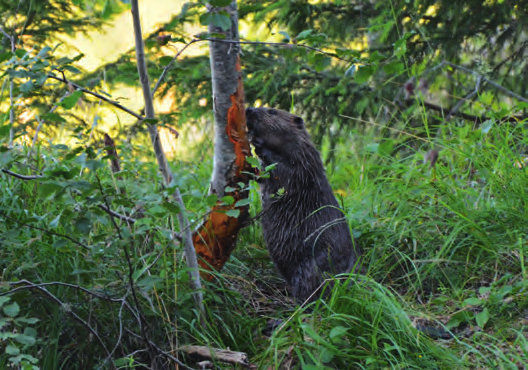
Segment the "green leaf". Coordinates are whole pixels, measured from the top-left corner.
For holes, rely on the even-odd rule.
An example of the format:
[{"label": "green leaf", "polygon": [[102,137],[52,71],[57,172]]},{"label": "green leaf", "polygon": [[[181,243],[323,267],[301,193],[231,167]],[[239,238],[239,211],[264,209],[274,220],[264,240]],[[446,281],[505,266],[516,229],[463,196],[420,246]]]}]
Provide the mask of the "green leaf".
[{"label": "green leaf", "polygon": [[479,299],[475,297],[471,297],[464,300],[463,303],[466,305],[470,305],[477,306],[482,304],[482,301]]},{"label": "green leaf", "polygon": [[378,149],[378,154],[382,155],[383,156],[387,156],[391,155],[393,150],[394,144],[393,140],[387,139],[383,141],[383,142],[379,144]]},{"label": "green leaf", "polygon": [[59,223],[62,213],[58,213],[60,214],[56,217],[49,223],[49,227],[53,229],[54,228],[56,228],[59,224]]},{"label": "green leaf", "polygon": [[4,306],[2,305],[4,304],[10,300],[10,297],[6,296],[0,296],[0,307]]},{"label": "green leaf", "polygon": [[179,214],[180,212],[180,208],[178,204],[172,203],[167,201],[163,201],[162,206],[167,211],[172,214]]},{"label": "green leaf", "polygon": [[279,31],[278,33],[285,37],[285,40],[286,38],[287,42],[290,42],[291,40],[291,38],[288,33],[287,33],[283,31]]},{"label": "green leaf", "polygon": [[374,71],[373,67],[367,66],[360,66],[358,70],[355,75],[355,81],[359,84],[363,83],[369,80],[369,79],[372,75]]},{"label": "green leaf", "polygon": [[163,67],[164,67],[170,64],[173,59],[173,57],[169,56],[164,56],[160,58],[159,57],[158,63]]},{"label": "green leaf", "polygon": [[36,323],[40,321],[39,319],[35,318],[18,318],[14,320],[16,324],[20,325],[21,324],[29,324],[31,325]]},{"label": "green leaf", "polygon": [[90,159],[86,161],[85,165],[90,171],[94,172],[98,169],[106,167],[104,166],[106,165],[102,162],[103,161]]},{"label": "green leaf", "polygon": [[251,202],[252,201],[248,198],[244,199],[242,199],[238,201],[235,205],[237,207],[241,207],[249,205]]},{"label": "green leaf", "polygon": [[357,68],[356,64],[352,64],[345,72],[345,77],[353,77],[356,72]]},{"label": "green leaf", "polygon": [[19,348],[10,344],[6,346],[5,351],[6,354],[15,356],[19,354],[20,352]]},{"label": "green leaf", "polygon": [[74,225],[75,229],[81,233],[84,234],[88,234],[90,231],[92,226],[91,225],[91,220],[85,217],[80,217],[75,220]]},{"label": "green leaf", "polygon": [[40,116],[41,118],[42,119],[49,122],[59,123],[66,122],[66,120],[56,113],[46,113]]},{"label": "green leaf", "polygon": [[234,198],[231,196],[225,196],[221,198],[222,203],[228,205],[232,205],[234,202]]},{"label": "green leaf", "polygon": [[493,125],[493,121],[491,120],[487,120],[482,124],[480,128],[482,132],[482,133],[487,134],[489,132]]},{"label": "green leaf", "polygon": [[10,134],[11,125],[10,124],[0,127],[0,138],[5,137]]},{"label": "green leaf", "polygon": [[63,99],[60,105],[66,109],[72,109],[77,103],[82,95],[82,91],[77,90],[70,95]]},{"label": "green leaf", "polygon": [[329,334],[329,336],[331,339],[338,338],[344,335],[348,330],[348,329],[342,326],[337,326],[333,328],[332,328]]},{"label": "green leaf", "polygon": [[3,52],[5,53],[0,53],[0,63],[2,63],[10,59],[14,55],[10,52]]},{"label": "green leaf", "polygon": [[166,209],[163,207],[159,205],[157,205],[148,209],[148,213],[154,216],[155,217],[162,217],[166,215],[167,213]]},{"label": "green leaf", "polygon": [[15,50],[15,54],[18,58],[22,58],[26,55],[27,51],[24,49],[20,49],[20,48]]},{"label": "green leaf", "polygon": [[23,344],[30,346],[32,346],[36,343],[36,339],[34,337],[23,334],[18,334],[15,336],[15,340],[20,343]]},{"label": "green leaf", "polygon": [[147,292],[153,289],[155,285],[160,283],[164,281],[164,279],[158,276],[153,275],[149,275],[137,282],[136,284],[140,287],[145,291]]},{"label": "green leaf", "polygon": [[231,21],[229,15],[225,15],[228,13],[222,12],[216,12],[212,14],[211,21],[214,26],[220,27],[223,31],[228,31],[231,27]]},{"label": "green leaf", "polygon": [[383,71],[388,74],[398,73],[403,72],[404,68],[404,64],[402,62],[395,60],[383,65]]},{"label": "green leaf", "polygon": [[226,212],[227,215],[231,217],[238,218],[240,214],[240,211],[235,209],[231,209]]},{"label": "green leaf", "polygon": [[210,207],[215,206],[218,200],[218,196],[216,194],[212,194],[206,197],[206,204]]},{"label": "green leaf", "polygon": [[4,307],[3,308],[3,312],[8,316],[12,317],[17,316],[20,310],[20,309],[19,305],[15,302],[11,304]]},{"label": "green leaf", "polygon": [[295,39],[298,41],[300,41],[305,39],[314,31],[311,29],[307,30],[305,30],[299,33]]},{"label": "green leaf", "polygon": [[331,350],[325,347],[321,347],[321,350],[319,355],[320,357],[321,362],[326,363],[328,363],[332,361],[334,357],[334,352]]},{"label": "green leaf", "polygon": [[256,168],[260,169],[260,160],[258,158],[254,157],[245,157],[246,161],[254,168]]},{"label": "green leaf", "polygon": [[484,308],[484,310],[476,315],[475,317],[477,325],[482,328],[484,328],[484,327],[489,320],[490,316],[489,313],[488,308]]},{"label": "green leaf", "polygon": [[19,88],[22,93],[26,93],[32,90],[34,86],[33,82],[30,80],[28,80],[28,81],[20,85]]},{"label": "green leaf", "polygon": [[42,48],[37,55],[37,57],[41,58],[45,58],[49,57],[49,53],[52,49],[50,48],[52,47],[46,46]]}]

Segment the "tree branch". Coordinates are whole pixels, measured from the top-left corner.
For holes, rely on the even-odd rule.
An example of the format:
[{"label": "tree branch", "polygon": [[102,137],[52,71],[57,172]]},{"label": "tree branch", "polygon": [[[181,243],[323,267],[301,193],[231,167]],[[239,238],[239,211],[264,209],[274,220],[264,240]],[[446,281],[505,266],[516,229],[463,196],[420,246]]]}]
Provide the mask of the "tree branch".
[{"label": "tree branch", "polygon": [[140,120],[144,120],[142,119],[146,118],[137,113],[124,106],[113,100],[105,96],[89,90],[75,83],[65,79],[66,78],[61,78],[51,74],[48,74],[48,78],[54,79],[63,83],[72,85],[72,86],[86,94],[92,95],[93,96],[112,105],[117,108],[131,115]]},{"label": "tree branch", "polygon": [[24,223],[16,219],[9,216],[3,211],[0,210],[0,214],[9,219],[23,226],[42,231],[48,234],[63,238],[69,240],[75,244],[89,251],[92,251],[90,250],[92,249],[85,245],[66,235],[55,233],[48,230]]}]

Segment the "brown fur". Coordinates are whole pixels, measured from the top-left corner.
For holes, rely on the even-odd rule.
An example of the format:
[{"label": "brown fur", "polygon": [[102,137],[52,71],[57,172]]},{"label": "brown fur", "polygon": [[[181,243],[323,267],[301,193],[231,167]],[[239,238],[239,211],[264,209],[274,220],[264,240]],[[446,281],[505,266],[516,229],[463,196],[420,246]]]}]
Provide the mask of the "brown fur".
[{"label": "brown fur", "polygon": [[[277,163],[269,178],[261,180],[261,193],[263,205],[263,214],[261,220],[265,240],[271,257],[276,267],[289,285],[295,298],[303,301],[309,298],[322,283],[326,275],[349,272],[357,263],[359,256],[359,251],[352,238],[347,223],[328,182],[320,155],[312,143],[301,118],[284,111],[265,108],[247,108],[246,113],[247,125],[251,142],[257,154],[265,166]],[[282,196],[278,196],[279,189],[286,190]]]}]

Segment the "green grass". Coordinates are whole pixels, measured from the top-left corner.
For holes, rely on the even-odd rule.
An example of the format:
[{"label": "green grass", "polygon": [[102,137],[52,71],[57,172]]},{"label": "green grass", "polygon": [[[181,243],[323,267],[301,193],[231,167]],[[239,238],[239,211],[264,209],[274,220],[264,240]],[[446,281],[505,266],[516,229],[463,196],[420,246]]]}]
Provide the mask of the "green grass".
[{"label": "green grass", "polygon": [[[105,162],[87,162],[79,155],[84,152],[88,159],[102,156],[88,148],[73,152],[71,148],[39,148],[44,157],[30,161],[32,166],[45,171],[45,180],[23,181],[4,175],[0,175],[0,230],[2,285],[5,293],[11,288],[5,283],[25,279],[35,283],[62,282],[85,287],[91,291],[117,299],[125,297],[133,310],[64,285],[45,288],[64,303],[62,307],[38,290],[18,290],[4,306],[15,301],[21,310],[13,317],[3,312],[3,318],[37,318],[37,324],[11,321],[1,328],[1,346],[10,345],[38,359],[40,368],[98,368],[108,356],[84,325],[70,316],[73,311],[98,332],[115,359],[134,358],[134,365],[148,362],[140,336],[141,331],[133,312],[142,311],[150,340],[176,356],[181,345],[194,344],[247,352],[258,368],[340,369],[353,368],[437,369],[480,368],[514,369],[528,362],[527,318],[528,306],[526,257],[528,253],[528,168],[516,166],[527,144],[525,126],[495,125],[485,130],[472,130],[446,122],[441,135],[433,142],[404,142],[405,134],[379,149],[375,130],[351,131],[335,149],[332,162],[328,164],[328,176],[343,205],[354,234],[360,238],[366,261],[366,276],[339,276],[328,301],[296,308],[267,256],[258,221],[242,231],[237,250],[225,268],[204,289],[207,317],[205,330],[200,327],[187,284],[188,278],[180,247],[171,242],[165,230],[177,225],[170,189],[163,189],[149,146],[120,147],[124,179],[116,183],[126,189],[126,195],[119,195]],[[197,163],[171,162],[177,185],[181,189],[191,221],[196,223],[207,210],[206,196],[212,161]],[[108,215],[96,206],[106,198],[117,212],[145,216],[132,227],[118,220],[119,236]],[[25,157],[24,149],[9,151],[2,165],[22,174],[34,173],[22,164]],[[416,325],[432,326],[456,335],[452,340],[432,339],[415,329]],[[268,338],[261,334],[269,318],[282,319],[284,324]],[[439,158],[434,169],[423,163],[424,154],[434,146],[439,149]],[[136,301],[128,290],[129,265],[124,252],[130,253],[136,287]],[[21,343],[5,334],[27,330],[36,343]],[[251,191],[253,217],[259,212],[258,193]],[[65,235],[90,247],[89,251],[50,232]],[[0,366],[5,367],[12,355],[0,354]],[[79,173],[82,166],[93,169]]]}]

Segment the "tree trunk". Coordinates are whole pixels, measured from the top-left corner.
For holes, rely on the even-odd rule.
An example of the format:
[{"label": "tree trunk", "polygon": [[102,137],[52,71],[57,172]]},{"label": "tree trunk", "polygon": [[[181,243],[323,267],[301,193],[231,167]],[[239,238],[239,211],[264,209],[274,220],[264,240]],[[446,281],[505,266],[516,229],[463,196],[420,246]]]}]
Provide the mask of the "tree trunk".
[{"label": "tree trunk", "polygon": [[[224,191],[227,182],[227,178],[232,176],[233,167],[232,165],[236,156],[233,144],[232,144],[226,131],[227,123],[227,113],[232,104],[230,96],[237,91],[239,73],[236,68],[237,60],[239,53],[240,45],[232,43],[210,41],[210,59],[213,93],[213,106],[215,125],[215,133],[214,164],[211,182],[210,192],[216,194],[220,197],[224,196]],[[226,36],[225,40],[239,41],[237,5],[235,0],[230,5],[224,8],[230,15],[231,28],[225,32],[219,27],[212,24],[209,25],[209,33],[214,34],[222,33]],[[209,11],[216,11],[212,9]]]},{"label": "tree trunk", "polygon": [[[199,262],[202,268],[206,270],[220,270],[228,259],[235,247],[239,230],[243,227],[249,215],[249,208],[247,204],[237,206],[237,202],[247,198],[249,193],[246,187],[249,182],[248,172],[252,170],[245,158],[251,154],[249,144],[246,136],[245,107],[244,95],[239,57],[239,47],[238,21],[236,0],[228,6],[220,10],[228,12],[230,17],[230,29],[226,30],[211,24],[208,31],[212,34],[224,34],[226,38],[215,41],[210,41],[210,53],[213,93],[213,106],[215,122],[215,142],[214,165],[210,188],[210,193],[218,195],[219,200],[202,224],[198,228],[193,236],[193,242],[197,253],[201,258]],[[227,195],[231,196],[233,200],[230,204],[223,203],[220,199]],[[209,12],[218,12],[219,8],[209,7]],[[206,278],[211,279],[213,275],[207,274]],[[230,187],[229,191],[225,191],[226,186]],[[240,183],[245,184],[241,189]]]}]

